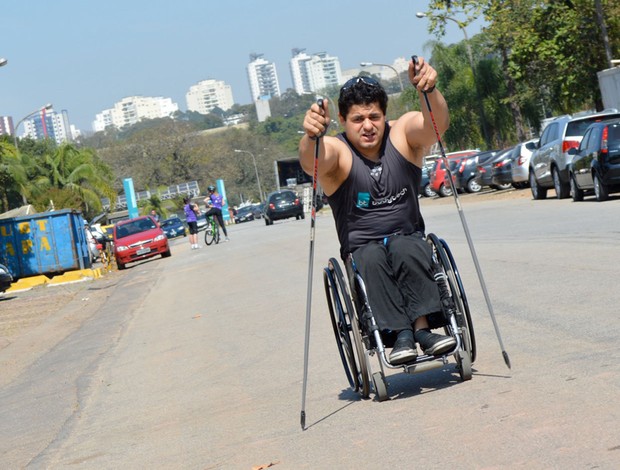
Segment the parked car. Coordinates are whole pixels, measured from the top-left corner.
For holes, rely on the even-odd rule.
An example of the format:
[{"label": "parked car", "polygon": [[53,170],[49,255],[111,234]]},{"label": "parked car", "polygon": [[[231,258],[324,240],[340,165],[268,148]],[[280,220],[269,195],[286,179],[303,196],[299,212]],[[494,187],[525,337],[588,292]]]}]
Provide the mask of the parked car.
[{"label": "parked car", "polygon": [[534,199],[545,199],[548,189],[554,188],[558,199],[562,199],[570,196],[570,184],[568,166],[572,159],[568,152],[569,148],[577,148],[586,130],[592,123],[604,120],[620,118],[620,113],[616,110],[610,110],[599,113],[576,117],[563,116],[553,120],[544,129],[539,142],[530,159],[529,174],[530,187]]},{"label": "parked car", "polygon": [[187,237],[187,228],[185,224],[179,217],[175,216],[164,220],[160,224],[160,225],[165,234],[168,239],[173,239],[180,236]]},{"label": "parked car", "polygon": [[199,232],[206,229],[207,227],[207,222],[205,213],[201,211],[200,215],[197,215],[197,229]]},{"label": "parked car", "polygon": [[297,220],[306,218],[303,209],[303,205],[299,197],[291,190],[280,190],[269,194],[266,200],[264,211],[265,225],[272,225],[275,220],[286,219],[294,216]]},{"label": "parked car", "polygon": [[512,185],[519,190],[529,186],[529,176],[528,174],[529,164],[533,150],[535,149],[539,139],[537,138],[516,144],[515,157],[513,161],[511,169]]},{"label": "parked car", "polygon": [[496,186],[501,189],[509,189],[512,185],[512,166],[515,159],[516,159],[519,148],[516,146],[512,148],[511,153],[505,154],[503,158],[494,162],[491,168],[491,186]]},{"label": "parked car", "polygon": [[0,265],[0,293],[5,292],[11,285],[13,281],[12,275],[10,273],[7,267],[1,264]]},{"label": "parked car", "polygon": [[121,221],[115,224],[114,229],[114,253],[119,271],[124,269],[126,264],[159,255],[163,257],[170,257],[171,253],[167,237],[157,222],[151,216],[142,216],[135,218]]},{"label": "parked car", "polygon": [[481,187],[490,187],[497,190],[506,189],[512,185],[498,185],[493,183],[492,178],[492,168],[495,163],[504,159],[513,151],[513,147],[511,147],[498,152],[494,157],[477,166],[475,179]]},{"label": "parked car", "polygon": [[422,173],[420,186],[419,190],[419,194],[420,194],[426,197],[433,197],[438,194],[434,191],[433,191],[430,185],[430,175],[434,162],[429,164],[425,164],[422,168]]},{"label": "parked car", "polygon": [[234,218],[235,223],[241,223],[251,221],[256,219],[255,212],[255,207],[251,205],[247,205],[249,206],[244,206],[237,209]]},{"label": "parked car", "polygon": [[568,153],[573,157],[569,168],[569,172],[572,197],[574,201],[582,201],[585,193],[594,192],[597,201],[607,200],[610,192],[620,192],[620,120],[600,122],[590,125],[577,149],[570,149]]},{"label": "parked car", "polygon": [[[443,158],[437,158],[430,176],[430,184],[433,191],[434,191],[442,197],[450,196],[452,193],[449,183],[446,185],[446,178],[447,172],[443,162]],[[445,155],[447,160],[452,166],[456,166],[460,160],[465,157],[473,155],[479,152],[479,150],[463,150],[465,151],[452,152]]]},{"label": "parked car", "polygon": [[458,190],[464,190],[469,193],[478,193],[482,188],[475,178],[476,174],[477,166],[483,164],[497,154],[499,150],[482,151],[461,161],[454,175],[455,179],[455,185]]}]

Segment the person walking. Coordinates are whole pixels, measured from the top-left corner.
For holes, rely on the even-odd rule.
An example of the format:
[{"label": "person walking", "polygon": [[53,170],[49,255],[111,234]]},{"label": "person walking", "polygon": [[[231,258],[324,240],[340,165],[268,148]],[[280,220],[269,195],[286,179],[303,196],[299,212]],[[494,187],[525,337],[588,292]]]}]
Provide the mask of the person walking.
[{"label": "person walking", "polygon": [[189,228],[190,235],[189,236],[189,241],[192,249],[199,249],[200,247],[197,241],[198,228],[197,225],[197,212],[199,212],[199,209],[197,205],[192,203],[189,197],[183,199],[186,220]]},{"label": "person walking", "polygon": [[[381,331],[396,333],[396,339],[389,357],[391,364],[411,363],[417,359],[416,341],[426,355],[441,355],[455,347],[457,341],[453,337],[431,332],[442,312],[438,288],[433,277],[431,246],[424,240],[425,226],[419,206],[418,197],[425,152],[436,140],[432,118],[427,108],[420,112],[408,112],[389,124],[386,117],[388,98],[381,84],[371,77],[359,76],[347,81],[340,90],[338,102],[339,119],[345,131],[337,136],[326,136],[316,141],[327,129],[330,119],[328,103],[324,100],[322,108],[315,102],[307,112],[303,122],[304,134],[299,145],[300,163],[306,173],[313,175],[316,145],[318,145],[318,181],[326,194],[334,216],[342,259],[352,255],[366,285],[369,303]],[[449,124],[448,106],[440,91],[435,88],[438,73],[421,56],[417,65],[411,60],[408,67],[409,82],[417,89],[419,98],[424,91],[431,102],[439,133],[445,132]]]},{"label": "person walking", "polygon": [[226,226],[225,226],[222,214],[222,208],[225,204],[225,201],[214,186],[208,186],[208,196],[204,200],[205,205],[207,209],[205,213],[206,217],[214,216],[218,226],[221,227],[224,233],[226,242],[230,241],[227,232]]}]

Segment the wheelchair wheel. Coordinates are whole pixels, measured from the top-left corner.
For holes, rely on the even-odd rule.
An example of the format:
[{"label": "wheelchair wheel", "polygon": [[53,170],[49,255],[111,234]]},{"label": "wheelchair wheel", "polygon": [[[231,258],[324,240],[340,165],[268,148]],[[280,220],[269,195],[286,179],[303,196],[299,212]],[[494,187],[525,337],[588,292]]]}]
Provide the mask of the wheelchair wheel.
[{"label": "wheelchair wheel", "polygon": [[358,322],[348,290],[338,262],[335,258],[330,258],[328,265],[324,270],[324,282],[331,321],[341,359],[344,367],[346,376],[353,391],[359,392],[363,398],[368,398],[370,391],[370,385],[367,361]]},{"label": "wheelchair wheel", "polygon": [[460,376],[463,381],[472,379],[472,365],[476,357],[476,345],[474,332],[469,307],[466,296],[457,266],[446,242],[433,234],[428,234],[427,239],[433,248],[434,255],[441,266],[447,278],[447,284],[457,312],[457,318],[458,334],[460,335],[463,346],[462,350],[457,351],[455,358],[457,362]]},{"label": "wheelchair wheel", "polygon": [[381,402],[387,400],[388,398],[387,386],[384,374],[381,372],[376,372],[372,374],[372,378],[375,392],[378,401]]}]

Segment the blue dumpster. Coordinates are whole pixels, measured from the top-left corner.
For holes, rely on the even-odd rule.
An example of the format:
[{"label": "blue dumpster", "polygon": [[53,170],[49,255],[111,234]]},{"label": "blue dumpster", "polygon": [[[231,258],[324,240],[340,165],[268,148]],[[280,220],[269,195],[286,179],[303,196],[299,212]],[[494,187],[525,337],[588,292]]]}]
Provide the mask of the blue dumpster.
[{"label": "blue dumpster", "polygon": [[84,220],[80,213],[68,209],[6,219],[0,219],[0,263],[5,264],[15,279],[38,275],[53,275],[73,270],[90,268],[91,264],[86,236],[84,229]]}]

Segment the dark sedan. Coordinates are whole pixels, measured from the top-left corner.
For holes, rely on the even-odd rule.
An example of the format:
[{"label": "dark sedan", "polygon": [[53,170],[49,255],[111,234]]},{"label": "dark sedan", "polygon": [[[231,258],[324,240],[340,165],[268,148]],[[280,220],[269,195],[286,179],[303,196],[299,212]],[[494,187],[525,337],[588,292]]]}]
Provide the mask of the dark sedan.
[{"label": "dark sedan", "polygon": [[482,187],[488,186],[495,190],[506,189],[511,186],[510,184],[506,185],[498,185],[493,183],[492,178],[492,170],[495,163],[503,160],[512,153],[513,147],[498,152],[495,156],[484,163],[477,166],[476,176],[475,177],[479,185]]},{"label": "dark sedan", "polygon": [[275,220],[286,219],[294,216],[297,220],[306,218],[305,217],[301,200],[296,194],[296,193],[290,190],[281,190],[269,194],[266,201],[264,211],[265,225],[272,225]]},{"label": "dark sedan", "polygon": [[161,222],[161,227],[165,234],[168,239],[171,239],[182,236],[187,236],[187,230],[186,226],[183,222],[179,217],[171,217]]},{"label": "dark sedan", "polygon": [[256,217],[255,212],[255,208],[251,204],[247,206],[241,207],[236,210],[236,214],[234,216],[234,220],[236,224],[250,221],[255,220]]},{"label": "dark sedan", "polygon": [[463,160],[458,166],[454,174],[455,180],[455,185],[457,189],[463,189],[469,193],[476,193],[481,191],[482,187],[475,178],[476,174],[477,166],[485,163],[496,155],[500,151],[496,150],[489,151],[484,151]]},{"label": "dark sedan", "polygon": [[588,128],[577,149],[569,149],[568,153],[572,158],[569,168],[570,185],[573,201],[581,201],[586,193],[594,192],[597,201],[607,200],[610,192],[620,192],[620,120],[617,121],[597,122]]},{"label": "dark sedan", "polygon": [[0,293],[5,292],[11,285],[13,281],[12,275],[11,275],[6,266],[0,264]]}]

